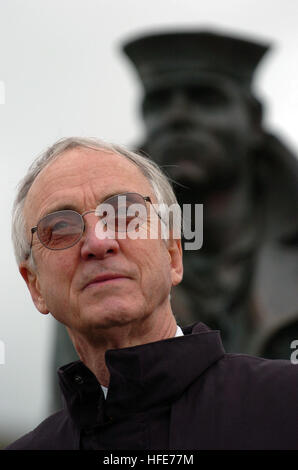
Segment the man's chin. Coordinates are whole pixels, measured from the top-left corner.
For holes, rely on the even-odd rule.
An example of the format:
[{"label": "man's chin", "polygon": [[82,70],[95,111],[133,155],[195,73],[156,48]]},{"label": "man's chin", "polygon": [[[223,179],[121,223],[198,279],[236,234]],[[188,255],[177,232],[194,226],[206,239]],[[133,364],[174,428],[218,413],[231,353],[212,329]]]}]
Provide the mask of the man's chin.
[{"label": "man's chin", "polygon": [[100,308],[89,309],[89,311],[84,312],[84,314],[81,318],[81,327],[83,331],[89,331],[90,329],[94,331],[103,329],[105,330],[115,328],[123,327],[135,321],[140,320],[142,316],[141,309],[139,311],[134,305],[134,308],[128,307],[122,304],[123,305],[110,305],[105,308]]}]

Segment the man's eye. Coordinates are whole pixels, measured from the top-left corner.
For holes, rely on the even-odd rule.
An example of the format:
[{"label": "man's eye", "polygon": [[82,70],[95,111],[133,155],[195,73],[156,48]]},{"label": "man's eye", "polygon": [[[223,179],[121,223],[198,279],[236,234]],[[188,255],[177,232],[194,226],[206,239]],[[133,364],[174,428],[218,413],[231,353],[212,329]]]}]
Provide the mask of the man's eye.
[{"label": "man's eye", "polygon": [[115,218],[114,218],[116,226],[117,225],[127,225],[127,224],[131,219],[132,218],[126,215],[120,215],[116,214]]},{"label": "man's eye", "polygon": [[52,226],[52,232],[56,232],[64,230],[69,228],[70,226],[69,222],[65,221],[60,221],[56,223]]}]

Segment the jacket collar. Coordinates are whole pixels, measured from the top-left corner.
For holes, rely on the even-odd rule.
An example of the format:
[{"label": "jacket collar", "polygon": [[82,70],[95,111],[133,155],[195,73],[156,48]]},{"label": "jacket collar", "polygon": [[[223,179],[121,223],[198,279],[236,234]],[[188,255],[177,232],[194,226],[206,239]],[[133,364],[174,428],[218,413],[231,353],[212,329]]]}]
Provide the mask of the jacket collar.
[{"label": "jacket collar", "polygon": [[99,383],[94,375],[80,360],[62,367],[58,371],[60,384],[69,413],[79,427],[91,427],[104,423],[107,416],[114,419],[132,413],[144,411],[157,406],[168,405],[180,397],[184,390],[210,366],[224,355],[224,351],[218,331],[211,331],[202,323],[198,323],[183,329],[184,336],[176,337],[143,345],[120,349],[108,350],[105,355],[106,363],[110,373],[109,389],[106,401]]}]

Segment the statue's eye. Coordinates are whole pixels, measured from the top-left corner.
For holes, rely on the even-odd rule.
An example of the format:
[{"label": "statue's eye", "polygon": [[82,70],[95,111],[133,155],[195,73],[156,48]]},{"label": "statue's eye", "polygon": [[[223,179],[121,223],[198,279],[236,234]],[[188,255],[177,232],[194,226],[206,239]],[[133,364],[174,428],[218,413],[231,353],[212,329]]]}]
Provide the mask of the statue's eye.
[{"label": "statue's eye", "polygon": [[228,97],[224,91],[216,87],[207,86],[195,86],[187,88],[187,91],[189,100],[207,108],[214,107],[219,107],[224,106],[228,104]]}]

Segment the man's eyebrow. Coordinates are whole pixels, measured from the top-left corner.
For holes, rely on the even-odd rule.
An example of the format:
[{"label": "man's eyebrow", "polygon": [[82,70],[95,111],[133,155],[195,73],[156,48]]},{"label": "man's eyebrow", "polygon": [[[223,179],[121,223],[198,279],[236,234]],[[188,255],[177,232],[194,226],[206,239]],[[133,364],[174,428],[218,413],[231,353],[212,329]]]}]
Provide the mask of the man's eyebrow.
[{"label": "man's eyebrow", "polygon": [[41,218],[58,211],[67,210],[72,210],[78,212],[78,208],[74,205],[70,204],[62,204],[60,205],[54,206],[49,209],[46,210],[41,216]]}]

